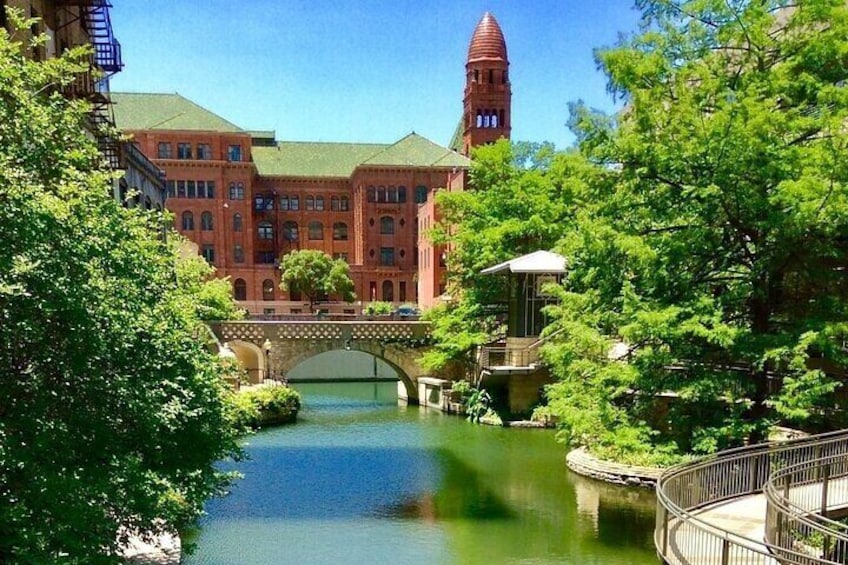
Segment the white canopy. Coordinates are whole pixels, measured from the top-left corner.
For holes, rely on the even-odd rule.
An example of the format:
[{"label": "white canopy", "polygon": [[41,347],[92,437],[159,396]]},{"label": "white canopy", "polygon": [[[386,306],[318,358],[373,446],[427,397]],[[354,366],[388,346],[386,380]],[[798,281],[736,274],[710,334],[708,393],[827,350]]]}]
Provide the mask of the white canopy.
[{"label": "white canopy", "polygon": [[558,254],[548,251],[540,250],[499,264],[482,270],[480,274],[493,274],[508,271],[512,273],[562,274],[566,272],[566,258]]}]

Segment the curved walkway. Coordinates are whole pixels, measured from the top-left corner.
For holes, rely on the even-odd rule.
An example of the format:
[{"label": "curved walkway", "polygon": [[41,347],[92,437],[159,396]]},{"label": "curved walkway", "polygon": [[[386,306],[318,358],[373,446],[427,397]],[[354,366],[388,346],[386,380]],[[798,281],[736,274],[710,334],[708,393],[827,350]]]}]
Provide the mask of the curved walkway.
[{"label": "curved walkway", "polygon": [[782,442],[763,444],[723,452],[672,468],[662,475],[657,485],[657,518],[655,541],[659,555],[666,563],[684,565],[778,564],[807,565],[845,562],[841,547],[848,546],[848,535],[822,514],[846,508],[848,487],[848,430]]}]

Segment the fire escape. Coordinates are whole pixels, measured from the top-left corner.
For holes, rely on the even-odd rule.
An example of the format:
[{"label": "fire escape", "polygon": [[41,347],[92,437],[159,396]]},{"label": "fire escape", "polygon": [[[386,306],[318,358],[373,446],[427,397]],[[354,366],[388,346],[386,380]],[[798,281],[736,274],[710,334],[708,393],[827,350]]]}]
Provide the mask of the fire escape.
[{"label": "fire escape", "polygon": [[[78,23],[88,38],[93,50],[90,63],[90,69],[66,89],[69,97],[87,99],[92,106],[90,117],[91,130],[98,142],[98,146],[112,169],[119,169],[121,164],[120,145],[117,134],[109,96],[109,79],[123,68],[120,44],[113,34],[109,11],[111,4],[108,0],[59,0],[55,3],[62,16],[61,25],[57,32],[60,37],[69,35],[69,26]],[[66,45],[72,44],[69,40]]]}]

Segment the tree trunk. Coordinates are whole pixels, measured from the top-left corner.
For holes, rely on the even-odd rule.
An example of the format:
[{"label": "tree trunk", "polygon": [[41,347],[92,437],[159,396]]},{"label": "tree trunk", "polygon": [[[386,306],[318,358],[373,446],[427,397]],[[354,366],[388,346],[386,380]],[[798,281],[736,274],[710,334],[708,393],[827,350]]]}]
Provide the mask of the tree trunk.
[{"label": "tree trunk", "polygon": [[[757,282],[754,291],[761,290],[762,294],[752,298],[750,305],[752,335],[757,336],[766,336],[770,331],[770,323],[772,314],[777,303],[780,299],[782,277],[779,273],[763,274]],[[751,368],[750,375],[754,385],[754,391],[751,399],[753,403],[748,413],[748,419],[753,423],[754,428],[749,437],[750,444],[761,443],[768,440],[768,428],[765,424],[769,411],[767,404],[769,394],[768,367],[764,366],[759,369]]]}]

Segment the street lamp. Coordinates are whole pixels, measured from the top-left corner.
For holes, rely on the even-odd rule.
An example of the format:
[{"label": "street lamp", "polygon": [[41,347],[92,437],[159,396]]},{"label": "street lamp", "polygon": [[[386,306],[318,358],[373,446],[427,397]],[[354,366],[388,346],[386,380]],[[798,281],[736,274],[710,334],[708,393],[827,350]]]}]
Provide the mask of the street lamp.
[{"label": "street lamp", "polygon": [[265,358],[265,371],[263,375],[263,384],[267,375],[271,375],[270,366],[270,355],[272,347],[272,343],[267,337],[262,346],[264,352]]}]

